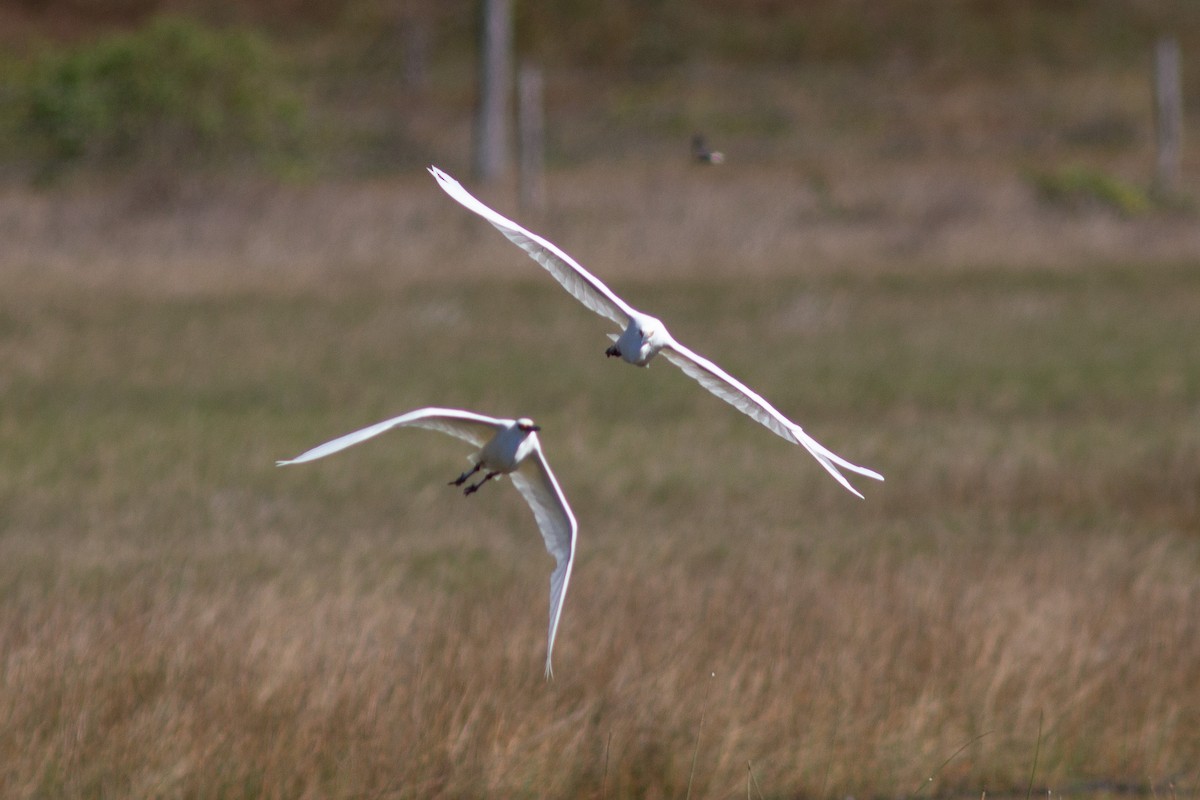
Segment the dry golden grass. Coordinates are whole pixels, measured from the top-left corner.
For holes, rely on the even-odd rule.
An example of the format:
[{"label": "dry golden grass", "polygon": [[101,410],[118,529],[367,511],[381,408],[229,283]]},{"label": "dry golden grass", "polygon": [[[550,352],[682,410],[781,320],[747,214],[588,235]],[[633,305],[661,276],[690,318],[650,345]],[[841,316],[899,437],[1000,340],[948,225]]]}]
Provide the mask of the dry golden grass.
[{"label": "dry golden grass", "polygon": [[[116,192],[4,190],[0,279],[0,795],[15,797],[683,797],[743,796],[749,762],[764,796],[842,797],[1025,791],[1036,751],[1035,786],[1058,793],[1123,784],[1187,796],[1200,778],[1200,280],[1194,219],[1050,213],[1036,205],[1018,179],[970,158],[938,173],[935,163],[832,162],[833,207],[810,186],[810,166],[763,162],[709,173],[651,165],[580,167],[551,175],[554,210],[536,224],[629,297],[670,322],[675,334],[745,378],[834,450],[889,476],[860,502],[839,489],[807,456],[731,411],[665,364],[642,372],[604,361],[604,328],[491,229],[455,209],[424,175],[366,185],[163,189],[150,183]],[[541,680],[549,559],[517,494],[501,483],[466,501],[443,484],[461,470],[465,449],[438,434],[407,430],[320,463],[276,471],[273,461],[360,425],[427,403],[533,416],[581,524],[580,552],[555,652],[556,680]]]}]

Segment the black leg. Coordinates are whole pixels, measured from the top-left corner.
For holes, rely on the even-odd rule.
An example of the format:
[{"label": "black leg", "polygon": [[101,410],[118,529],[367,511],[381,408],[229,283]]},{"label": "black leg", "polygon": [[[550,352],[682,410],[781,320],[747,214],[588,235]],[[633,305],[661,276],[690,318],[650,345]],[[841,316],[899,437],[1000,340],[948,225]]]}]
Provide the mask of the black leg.
[{"label": "black leg", "polygon": [[475,464],[475,466],[470,470],[463,473],[456,479],[448,483],[448,485],[460,486],[468,480],[471,476],[482,468],[481,464]]},{"label": "black leg", "polygon": [[490,472],[485,475],[485,477],[476,483],[467,487],[464,491],[464,495],[468,496],[478,491],[483,484],[499,475],[501,473],[494,472]]}]

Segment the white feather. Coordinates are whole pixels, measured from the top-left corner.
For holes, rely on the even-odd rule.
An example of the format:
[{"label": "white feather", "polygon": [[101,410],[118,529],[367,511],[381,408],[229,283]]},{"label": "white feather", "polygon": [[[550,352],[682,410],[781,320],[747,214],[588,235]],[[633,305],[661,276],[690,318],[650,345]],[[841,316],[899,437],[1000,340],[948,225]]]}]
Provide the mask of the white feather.
[{"label": "white feather", "polygon": [[[876,480],[884,480],[878,472],[853,464],[824,447],[760,396],[712,362],[680,344],[664,328],[643,340],[649,346],[644,360],[639,354],[622,351],[623,359],[643,366],[659,351],[704,388],[788,441],[801,445],[842,485],[858,497],[863,497],[846,479],[839,467]],[[625,336],[640,337],[638,326],[642,318],[661,324],[626,303],[602,282],[555,245],[504,217],[467,192],[460,183],[435,166],[428,169],[444,190],[460,204],[487,220],[540,264],[574,296],[593,311],[627,328],[624,336],[608,334],[613,341],[622,341]]]},{"label": "white feather", "polygon": [[429,170],[444,191],[463,206],[487,220],[549,272],[567,291],[592,310],[624,327],[633,311],[604,284],[552,243],[529,231],[485,205],[465,190],[459,182],[435,166],[429,166]]},{"label": "white feather", "polygon": [[519,428],[519,421],[489,417],[462,410],[431,407],[410,412],[345,435],[313,448],[292,459],[276,461],[278,467],[316,460],[367,440],[396,427],[411,426],[440,431],[471,443],[480,450],[468,460],[499,477],[509,473],[515,486],[531,509],[548,551],[557,563],[551,577],[548,638],[545,673],[548,678],[552,676],[552,652],[573,565],[577,532],[576,520],[543,453],[536,432]]}]

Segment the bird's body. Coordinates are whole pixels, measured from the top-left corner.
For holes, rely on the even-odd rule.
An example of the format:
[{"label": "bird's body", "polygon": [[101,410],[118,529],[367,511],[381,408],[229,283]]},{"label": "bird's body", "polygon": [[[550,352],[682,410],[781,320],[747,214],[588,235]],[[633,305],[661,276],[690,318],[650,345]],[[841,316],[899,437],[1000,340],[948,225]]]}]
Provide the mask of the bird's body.
[{"label": "bird's body", "polygon": [[553,243],[529,231],[490,208],[466,191],[460,183],[436,167],[428,168],[444,191],[460,204],[485,219],[544,268],[571,294],[588,308],[620,326],[622,333],[612,336],[614,344],[605,351],[607,355],[644,368],[659,352],[709,391],[788,441],[801,445],[842,485],[857,496],[862,497],[839,470],[844,469],[878,480],[884,480],[880,473],[851,463],[824,447],[760,396],[714,363],[684,346],[674,339],[661,321],[632,307]]},{"label": "bird's body", "polygon": [[724,163],[724,155],[722,152],[713,150],[709,147],[705,136],[701,134],[696,134],[692,137],[691,144],[691,149],[693,160],[698,163],[713,165],[718,165]]},{"label": "bird's body", "polygon": [[610,335],[614,342],[605,352],[608,357],[618,357],[635,366],[647,367],[649,363],[671,340],[662,322],[654,317],[638,312],[632,312],[626,329],[619,335]]},{"label": "bird's body", "polygon": [[478,484],[465,490],[465,494],[474,493],[483,482],[494,477],[511,474],[532,455],[540,455],[540,444],[536,432],[540,429],[526,418],[519,420],[505,420],[506,425],[497,431],[472,458],[474,468],[453,481],[453,485],[462,485],[470,475],[478,471],[485,472],[485,478]]},{"label": "bird's body", "polygon": [[539,447],[536,430],[528,420],[517,420],[500,429],[484,446],[476,455],[476,463],[482,468],[500,473],[507,474],[512,472]]},{"label": "bird's body", "polygon": [[484,471],[484,477],[464,490],[464,494],[471,495],[489,480],[508,474],[533,512],[548,551],[557,561],[551,577],[550,610],[546,664],[546,677],[552,676],[551,656],[573,564],[577,531],[576,520],[542,451],[537,432],[540,428],[527,418],[515,419],[500,419],[455,409],[425,407],[348,434],[313,448],[293,459],[277,461],[277,466],[303,463],[327,456],[397,427],[410,426],[441,431],[470,443],[479,449],[470,457],[474,467],[450,483],[460,487],[476,472]]}]

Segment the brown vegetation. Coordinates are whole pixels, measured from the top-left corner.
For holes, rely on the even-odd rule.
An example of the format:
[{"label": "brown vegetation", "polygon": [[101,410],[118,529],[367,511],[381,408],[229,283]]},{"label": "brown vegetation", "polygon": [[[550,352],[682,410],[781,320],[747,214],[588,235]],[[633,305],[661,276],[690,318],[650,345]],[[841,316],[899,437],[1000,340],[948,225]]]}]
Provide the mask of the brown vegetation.
[{"label": "brown vegetation", "polygon": [[[1185,206],[1126,217],[1108,208],[1047,206],[1023,171],[1074,158],[1134,183],[1150,172],[1140,76],[1121,71],[950,84],[891,72],[895,98],[879,78],[831,71],[799,82],[779,72],[704,68],[656,83],[608,88],[587,109],[568,91],[557,120],[564,164],[549,174],[550,211],[531,222],[688,342],[747,380],[829,447],[888,476],[856,501],[806,457],[706,394],[666,364],[639,371],[604,361],[604,327],[494,231],[456,207],[420,172],[293,185],[225,176],[86,176],[53,189],[5,186],[0,203],[0,794],[9,797],[683,797],[867,797],[1025,792],[1056,794],[1119,786],[1183,798],[1200,783],[1200,276],[1196,221]],[[274,460],[387,415],[433,403],[532,416],[581,524],[580,553],[556,646],[554,682],[541,680],[549,562],[520,498],[502,483],[466,500],[443,484],[462,470],[463,447],[441,435],[410,430],[293,472],[274,469]],[[421,153],[461,173],[466,119],[451,102],[414,122]],[[717,171],[688,168],[685,135],[697,119],[728,125],[730,162]],[[751,113],[782,126],[770,136],[732,124]],[[597,130],[617,139],[613,149],[587,157]],[[509,211],[509,186],[482,192]]]},{"label": "brown vegetation", "polygon": [[[308,190],[300,206],[269,192],[253,227],[225,208],[118,215],[107,240],[63,215],[60,239],[38,235],[37,203],[116,214],[81,200],[43,199],[7,217],[27,233],[8,254],[3,307],[3,547],[4,794],[126,796],[680,796],[699,732],[694,797],[739,794],[749,762],[766,793],[829,796],[907,793],[962,745],[986,733],[936,775],[934,792],[1021,789],[1042,731],[1037,784],[1058,791],[1096,780],[1185,789],[1196,781],[1200,456],[1195,415],[1200,311],[1194,264],[1084,262],[1002,266],[883,260],[843,234],[843,260],[795,257],[799,236],[766,212],[791,201],[764,173],[742,178],[631,170],[609,179],[590,172],[556,174],[555,197],[568,198],[543,226],[629,295],[673,322],[676,333],[754,383],[828,445],[887,474],[862,503],[841,491],[806,457],[728,410],[665,365],[643,372],[603,362],[603,327],[497,235],[455,210],[427,179],[370,188]],[[542,682],[547,561],[522,503],[502,484],[466,502],[442,484],[461,469],[462,447],[433,433],[407,432],[299,472],[274,471],[272,460],[380,417],[431,402],[534,416],[582,525],[581,552],[558,643],[556,681]],[[1132,235],[1150,224],[1098,214],[1065,223]],[[709,180],[707,203],[672,201],[659,186]],[[1041,252],[1068,252],[1046,237]],[[837,223],[811,229],[833,238]]]}]

